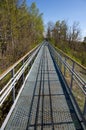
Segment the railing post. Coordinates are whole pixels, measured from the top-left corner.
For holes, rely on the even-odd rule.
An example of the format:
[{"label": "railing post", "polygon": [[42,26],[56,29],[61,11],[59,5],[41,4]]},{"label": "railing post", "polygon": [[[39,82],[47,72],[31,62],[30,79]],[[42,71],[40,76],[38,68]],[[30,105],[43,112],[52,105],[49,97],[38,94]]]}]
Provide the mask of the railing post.
[{"label": "railing post", "polygon": [[[29,63],[28,68],[28,73],[31,66]],[[30,57],[28,54],[28,61]]]},{"label": "railing post", "polygon": [[55,56],[57,64],[58,62],[58,57],[56,56]]},{"label": "railing post", "polygon": [[62,72],[62,58],[60,54],[60,61],[59,59],[60,65],[60,69]]},{"label": "railing post", "polygon": [[60,62],[60,59],[58,54],[58,66],[60,67],[60,63],[59,65]]},{"label": "railing post", "polygon": [[29,66],[28,67],[28,71],[31,69],[32,65],[32,61],[31,59]]},{"label": "railing post", "polygon": [[86,98],[85,96],[85,101],[84,105],[83,114],[86,120]]},{"label": "railing post", "polygon": [[[64,78],[66,75],[66,68],[64,63]],[[66,58],[65,56],[65,61],[64,61],[66,64]]]},{"label": "railing post", "polygon": [[[22,78],[22,82],[24,82],[24,73],[23,71]],[[24,65],[24,58],[22,61],[22,65]]]},{"label": "railing post", "polygon": [[[71,80],[70,87],[72,90],[73,82],[73,73],[72,71]],[[75,62],[73,62],[72,69],[73,72],[74,70]]]},{"label": "railing post", "polygon": [[[13,86],[12,90],[12,94],[13,102],[14,104],[15,98],[15,85],[13,84],[12,88]],[[12,79],[13,77],[12,83],[14,79],[14,72],[15,74],[14,69],[13,67],[12,72]]]}]

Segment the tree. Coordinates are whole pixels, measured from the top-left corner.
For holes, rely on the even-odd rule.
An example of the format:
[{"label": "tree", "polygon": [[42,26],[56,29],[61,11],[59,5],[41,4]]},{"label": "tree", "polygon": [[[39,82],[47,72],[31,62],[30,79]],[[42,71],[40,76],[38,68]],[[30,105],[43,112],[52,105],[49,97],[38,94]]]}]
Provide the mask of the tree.
[{"label": "tree", "polygon": [[[59,41],[61,37],[60,32],[61,34],[60,22],[61,21],[57,21],[54,28],[54,33],[56,41],[57,43]],[[56,32],[56,36],[55,34]]]},{"label": "tree", "polygon": [[80,32],[79,23],[78,22],[74,22],[71,29],[72,29],[71,32],[72,30],[71,37],[73,42],[76,41],[80,40]]},{"label": "tree", "polygon": [[10,61],[15,61],[16,58],[16,60],[23,55],[34,45],[31,44],[38,44],[41,39],[42,39],[43,35],[44,27],[42,17],[42,13],[39,12],[39,10],[34,2],[28,7],[26,3],[26,0],[0,0],[0,52],[2,55],[7,57],[7,55],[9,59],[8,60],[10,59]]},{"label": "tree", "polygon": [[49,21],[51,22],[48,22],[47,27],[47,39],[50,40],[51,40],[53,31],[54,26],[53,22]]},{"label": "tree", "polygon": [[85,36],[83,42],[85,42],[86,44],[86,38]]},{"label": "tree", "polygon": [[68,26],[65,20],[61,21],[57,20],[59,21],[55,21],[57,22],[52,26],[52,24],[48,23],[48,37],[51,36],[49,37],[53,36],[51,37],[56,41],[54,42],[59,43],[61,41],[66,41],[67,40]]},{"label": "tree", "polygon": [[67,40],[67,36],[68,26],[66,21],[64,19],[63,21],[61,21],[60,26],[60,30],[61,40],[62,38],[65,42]]}]

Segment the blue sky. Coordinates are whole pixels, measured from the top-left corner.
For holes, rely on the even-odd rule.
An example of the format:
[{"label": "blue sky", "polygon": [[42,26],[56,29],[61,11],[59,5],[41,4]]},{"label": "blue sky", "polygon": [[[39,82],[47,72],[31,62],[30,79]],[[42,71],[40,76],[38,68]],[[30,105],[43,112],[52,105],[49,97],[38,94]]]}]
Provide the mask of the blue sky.
[{"label": "blue sky", "polygon": [[65,20],[69,22],[67,23],[71,26],[72,25],[74,21],[79,22],[83,37],[84,36],[86,36],[86,0],[26,0],[28,1],[28,5],[29,5],[33,2],[36,2],[37,6],[39,9],[42,14],[43,12],[43,18],[45,26],[49,21],[56,22],[58,20],[62,20],[66,19]]}]

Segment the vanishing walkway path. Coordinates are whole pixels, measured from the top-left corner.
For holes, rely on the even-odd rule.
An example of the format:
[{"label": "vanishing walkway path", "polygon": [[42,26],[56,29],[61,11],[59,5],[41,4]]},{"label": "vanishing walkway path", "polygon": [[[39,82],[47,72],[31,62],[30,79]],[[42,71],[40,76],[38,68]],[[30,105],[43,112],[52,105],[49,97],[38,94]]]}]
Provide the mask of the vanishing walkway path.
[{"label": "vanishing walkway path", "polygon": [[10,118],[5,128],[5,130],[83,130],[82,126],[82,122],[79,120],[77,115],[72,104],[69,96],[64,84],[62,83],[57,70],[55,64],[49,51],[48,45],[46,42],[41,48],[37,56],[29,73],[23,89],[16,104],[15,108],[12,113]]}]

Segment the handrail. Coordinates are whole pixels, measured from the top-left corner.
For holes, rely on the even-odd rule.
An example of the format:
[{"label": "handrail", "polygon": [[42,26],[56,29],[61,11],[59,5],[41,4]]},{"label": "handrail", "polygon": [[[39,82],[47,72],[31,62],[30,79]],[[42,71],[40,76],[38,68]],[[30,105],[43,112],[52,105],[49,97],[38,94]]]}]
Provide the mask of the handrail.
[{"label": "handrail", "polygon": [[[63,60],[61,55],[55,50],[54,49],[55,48],[51,48],[53,49],[53,54],[54,52],[61,60],[61,61],[65,66],[66,67],[67,67],[70,72],[74,74],[72,75],[75,76],[80,82],[80,83],[86,87],[86,81],[78,74],[77,73],[74,69],[73,71],[72,68],[69,64],[64,62],[64,60]],[[85,90],[84,93],[86,94]],[[74,62],[76,63],[75,60]],[[51,45],[51,47],[52,47],[52,46]],[[72,61],[73,61],[73,60],[72,59]]]},{"label": "handrail", "polygon": [[[78,81],[84,86],[86,86],[86,82],[74,71],[72,70],[69,64],[64,62],[65,61],[61,61],[64,63],[65,67],[67,67],[69,71],[73,74],[74,77],[75,75],[75,79],[76,77]],[[86,94],[86,90],[84,88],[80,87],[84,93],[85,94]]]},{"label": "handrail", "polygon": [[37,46],[27,53],[22,57],[15,63],[5,71],[1,74],[0,75],[0,80],[1,80],[14,68],[22,61],[24,60],[22,59],[24,59],[34,51],[38,48],[39,45],[37,45]]},{"label": "handrail", "polygon": [[[64,78],[67,83],[68,86],[70,90],[71,91],[74,98],[73,103],[76,110],[77,107],[76,113],[78,109],[80,114],[81,113],[83,119],[86,120],[86,81],[82,75],[80,74],[80,70],[83,69],[84,71],[85,72],[86,72],[86,68],[79,64],[68,56],[67,55],[63,55],[51,45],[49,44],[50,51],[52,56],[57,64],[60,70],[61,71]],[[82,100],[78,100],[78,96],[79,97],[81,96],[77,93],[73,91],[77,91],[81,94]],[[79,72],[77,72],[77,69],[75,65],[78,65],[79,66],[78,70],[79,68]],[[68,79],[67,80],[66,73],[69,74],[70,74]],[[69,61],[69,59],[66,58],[70,58],[70,60],[71,62],[72,60],[72,65]],[[85,77],[86,79],[86,75],[84,75]],[[82,106],[79,104],[83,104]],[[68,71],[68,72],[66,71],[67,69]],[[77,86],[74,85],[77,84]],[[75,88],[76,86],[76,90]]]},{"label": "handrail", "polygon": [[61,53],[63,55],[68,58],[72,61],[76,63],[78,65],[83,69],[86,70],[86,67],[80,64],[79,62],[75,61],[75,59],[74,59],[69,56],[64,52],[60,49],[56,47],[54,48]]},{"label": "handrail", "polygon": [[[75,61],[68,56],[67,55],[63,55],[51,45],[49,44],[50,51],[52,56],[57,64],[65,79],[66,80],[70,90],[71,91],[73,95],[75,100],[75,104],[77,104],[79,110],[82,114],[86,121],[86,79],[85,81],[86,77],[85,78],[85,80],[80,73],[81,72],[77,72],[81,70],[80,69],[80,68],[84,70],[84,72],[86,72],[86,68],[79,64]],[[80,106],[80,101],[77,100],[76,95],[73,94],[74,91],[78,91],[77,90],[81,93],[83,94],[83,100],[84,98],[83,104],[84,105]],[[75,67],[76,64],[80,67],[78,68],[79,70],[76,69],[76,65]],[[75,85],[76,84],[77,84],[77,88],[76,90],[74,89]],[[70,64],[69,60],[67,60],[67,58],[70,58],[70,60],[72,61]],[[66,73],[69,75],[68,78],[67,80]],[[81,96],[79,95],[78,94],[77,92],[77,95],[78,96]],[[85,74],[84,77],[85,76],[86,76]],[[82,101],[81,102],[82,104]]]},{"label": "handrail", "polygon": [[[37,46],[24,56],[10,68],[6,71],[7,72],[3,74],[0,78],[1,81],[5,76],[11,72],[12,72],[12,76],[7,83],[2,89],[0,92],[0,107],[2,105],[12,90],[13,90],[13,97],[14,95],[13,100],[15,100],[15,86],[18,81],[25,71],[28,66],[34,58],[38,52],[40,48],[42,45],[39,45]],[[18,69],[16,73],[14,73],[14,70],[17,65],[22,62],[23,61],[25,62],[22,63],[22,66]],[[25,59],[27,57],[26,61],[23,60],[26,60]]]}]

